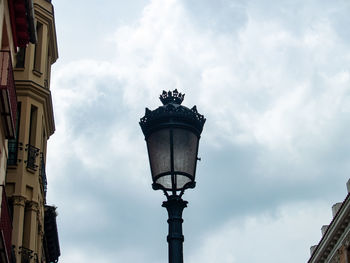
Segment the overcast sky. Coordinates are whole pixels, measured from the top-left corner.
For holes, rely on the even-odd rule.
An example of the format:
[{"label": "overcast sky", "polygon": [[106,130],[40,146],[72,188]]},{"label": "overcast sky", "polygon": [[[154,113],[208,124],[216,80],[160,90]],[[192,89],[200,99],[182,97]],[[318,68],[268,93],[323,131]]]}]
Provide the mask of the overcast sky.
[{"label": "overcast sky", "polygon": [[196,188],[185,193],[184,199],[190,202],[184,212],[184,258],[186,263],[306,262],[310,256],[309,248],[321,239],[320,227],[332,220],[331,205],[344,199],[347,193],[346,183],[349,178],[350,126],[350,1],[306,0],[151,0],[100,0],[55,0],[54,4],[60,58],[53,67],[51,87],[55,111],[56,133],[49,139],[47,168],[48,184],[48,203],[58,206],[58,223],[62,263],[84,263],[88,262],[111,263],[163,263],[167,261],[167,211],[160,205],[165,198],[161,192],[152,190],[150,172],[145,141],[138,123],[146,107],[154,109],[161,104],[158,98],[161,91],[177,89],[186,94],[183,104],[189,107],[195,106],[207,119],[200,143]]}]

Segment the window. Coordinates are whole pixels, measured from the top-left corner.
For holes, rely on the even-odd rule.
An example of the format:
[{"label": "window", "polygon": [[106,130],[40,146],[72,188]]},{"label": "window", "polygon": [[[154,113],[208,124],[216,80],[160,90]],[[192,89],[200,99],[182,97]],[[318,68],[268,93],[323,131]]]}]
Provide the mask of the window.
[{"label": "window", "polygon": [[37,107],[36,107],[32,105],[31,108],[30,118],[29,137],[29,141],[27,145],[26,146],[26,150],[28,155],[26,160],[27,168],[29,168],[32,170],[36,171],[36,170],[38,166],[36,163],[36,159],[39,154],[39,149],[35,147],[36,143],[37,133],[37,119],[38,111]]},{"label": "window", "polygon": [[37,27],[36,27],[38,39],[37,37],[37,43],[35,44],[34,61],[34,71],[41,73],[41,69],[42,51],[43,31],[43,25],[39,22],[37,22]]},{"label": "window", "polygon": [[24,47],[20,47],[19,50],[16,55],[16,68],[24,68],[25,66],[25,56],[26,48]]},{"label": "window", "polygon": [[8,140],[8,148],[9,154],[8,159],[7,161],[8,165],[17,165],[18,155],[18,147],[21,146],[18,141],[19,135],[20,122],[21,108],[21,102],[18,102],[17,107],[17,114],[16,131],[16,135],[15,139],[12,139]]},{"label": "window", "polygon": [[29,136],[29,140],[28,144],[35,146],[36,142],[37,119],[38,115],[37,117],[38,108],[32,105],[31,108],[30,119]]}]

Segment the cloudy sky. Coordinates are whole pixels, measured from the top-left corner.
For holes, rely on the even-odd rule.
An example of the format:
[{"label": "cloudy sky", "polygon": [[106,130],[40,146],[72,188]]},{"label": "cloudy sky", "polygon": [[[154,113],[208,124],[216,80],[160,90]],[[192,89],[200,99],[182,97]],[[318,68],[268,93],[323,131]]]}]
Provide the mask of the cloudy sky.
[{"label": "cloudy sky", "polygon": [[48,203],[58,206],[58,222],[62,263],[115,262],[164,263],[167,259],[167,212],[161,205],[164,195],[151,189],[151,179],[145,142],[138,121],[144,114],[145,106],[154,109],[160,105],[158,97],[162,90],[177,89],[186,94],[183,104],[189,107],[197,105],[198,111],[207,117],[200,145],[196,188],[185,193],[184,198],[190,202],[184,213],[184,258],[187,263],[306,262],[309,257],[309,248],[321,239],[320,227],[332,221],[331,205],[344,199],[347,193],[346,185],[350,172],[349,152],[350,104],[350,2],[346,0],[264,0],[131,0],[127,1],[115,0],[54,0],[60,59],[53,67],[51,86],[55,111],[56,133],[49,139],[48,174]]}]

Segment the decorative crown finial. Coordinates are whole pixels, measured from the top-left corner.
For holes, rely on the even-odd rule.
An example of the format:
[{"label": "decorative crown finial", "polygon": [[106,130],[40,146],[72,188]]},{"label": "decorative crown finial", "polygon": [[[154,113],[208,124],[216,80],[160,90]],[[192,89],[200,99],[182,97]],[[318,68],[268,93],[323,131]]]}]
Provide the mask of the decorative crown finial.
[{"label": "decorative crown finial", "polygon": [[169,91],[167,92],[163,90],[163,92],[159,97],[164,106],[168,104],[171,103],[179,104],[180,105],[184,99],[185,94],[179,93],[176,88],[174,91]]}]

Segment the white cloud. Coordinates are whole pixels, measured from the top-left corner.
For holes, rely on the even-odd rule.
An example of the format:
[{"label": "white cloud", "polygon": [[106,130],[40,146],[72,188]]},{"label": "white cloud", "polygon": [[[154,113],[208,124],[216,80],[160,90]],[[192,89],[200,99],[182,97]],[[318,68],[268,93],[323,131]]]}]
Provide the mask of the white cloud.
[{"label": "white cloud", "polygon": [[[210,189],[217,200],[228,198],[236,203],[243,193],[252,195],[249,200],[259,197],[259,202],[237,219],[237,214],[228,212],[207,219],[207,224],[214,225],[219,221],[225,223],[209,234],[203,233],[204,239],[189,258],[193,262],[258,262],[255,255],[270,263],[273,254],[278,259],[289,253],[291,262],[306,260],[311,240],[307,235],[323,224],[328,205],[311,201],[299,204],[292,201],[307,198],[323,198],[300,191],[310,188],[310,192],[315,193],[314,187],[337,180],[345,180],[350,168],[344,154],[350,143],[345,135],[348,128],[350,73],[349,65],[350,51],[335,29],[331,16],[321,11],[311,19],[303,17],[312,8],[300,1],[301,11],[296,15],[290,10],[299,10],[299,5],[288,9],[284,3],[274,2],[265,11],[254,1],[238,3],[239,10],[227,8],[228,3],[221,1],[219,6],[207,7],[212,22],[202,23],[206,18],[195,12],[195,3],[173,0],[169,1],[153,0],[146,7],[137,23],[119,26],[111,37],[108,61],[82,59],[57,66],[52,75],[52,84],[57,130],[50,141],[48,162],[49,196],[60,201],[59,210],[72,211],[71,199],[84,204],[74,214],[81,218],[87,218],[86,231],[100,219],[92,217],[86,206],[91,201],[93,210],[102,215],[107,229],[115,230],[111,218],[123,224],[123,229],[130,237],[116,254],[106,254],[103,243],[97,244],[91,259],[104,253],[106,262],[126,262],[131,253],[136,262],[155,262],[154,253],[160,245],[153,241],[148,243],[147,252],[134,229],[143,226],[148,234],[153,231],[148,223],[156,221],[153,213],[146,214],[148,221],[133,215],[146,210],[144,200],[154,201],[150,194],[150,178],[145,143],[137,121],[144,113],[144,107],[155,108],[161,104],[157,99],[162,90],[178,89],[186,94],[184,105],[191,106],[197,104],[199,112],[207,116],[201,148],[203,155],[215,157],[216,162],[204,161],[216,167],[201,170],[201,189]],[[86,262],[84,247],[66,249],[65,262]],[[222,172],[219,182],[222,189],[213,191],[211,171]],[[100,202],[116,202],[116,212],[106,206],[98,207]],[[227,27],[219,25],[236,15],[240,17]],[[233,163],[238,166],[233,169],[245,174],[231,176]],[[84,200],[90,193],[96,200]],[[81,231],[76,238],[86,238]],[[292,22],[298,18],[298,29]],[[125,219],[123,215],[129,211],[131,215]],[[68,215],[61,214],[67,223]],[[252,214],[254,209],[260,210],[258,214]],[[208,195],[197,198],[208,200]],[[286,199],[291,203],[281,206]],[[326,186],[322,191],[331,192]],[[243,186],[248,189],[234,189]],[[69,229],[68,223],[63,224]]]},{"label": "white cloud", "polygon": [[188,262],[209,262],[233,263],[248,262],[283,262],[287,263],[302,262],[306,262],[309,257],[309,248],[320,240],[320,227],[330,222],[329,216],[330,212],[330,208],[328,204],[320,203],[295,203],[284,205],[278,209],[276,213],[272,214],[263,213],[249,216],[238,219],[232,219],[221,225],[214,231],[205,234],[196,251],[189,253]]},{"label": "white cloud", "polygon": [[[217,129],[206,131],[214,140],[223,136],[228,140],[258,143],[271,147],[279,147],[292,152],[296,141],[300,140],[300,130],[310,132],[309,136],[318,136],[327,120],[337,114],[337,109],[322,108],[319,104],[332,104],[333,89],[318,87],[316,82],[323,82],[329,69],[334,69],[330,64],[329,58],[338,64],[346,61],[334,58],[334,50],[345,51],[328,22],[316,21],[307,27],[302,34],[297,35],[276,21],[265,21],[261,18],[249,17],[246,25],[239,30],[237,38],[224,32],[206,32],[194,26],[179,1],[153,1],[144,11],[142,19],[136,25],[121,27],[116,34],[117,51],[116,64],[120,77],[125,85],[125,98],[130,104],[153,103],[161,89],[170,89],[177,88],[186,92],[190,98],[186,103],[197,102],[201,111],[208,112],[208,117]],[[331,71],[332,75],[340,72],[336,69]]]}]

